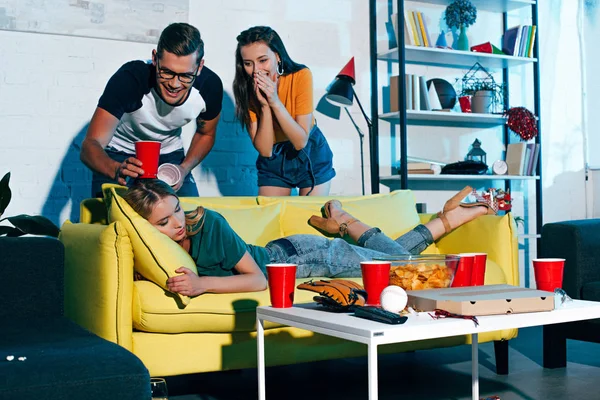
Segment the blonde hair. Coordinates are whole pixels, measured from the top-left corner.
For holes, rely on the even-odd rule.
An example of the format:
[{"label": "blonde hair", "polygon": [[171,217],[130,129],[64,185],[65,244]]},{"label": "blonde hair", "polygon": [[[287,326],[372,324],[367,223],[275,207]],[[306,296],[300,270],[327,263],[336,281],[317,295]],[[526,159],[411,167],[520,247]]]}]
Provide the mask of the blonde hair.
[{"label": "blonde hair", "polygon": [[[172,196],[179,200],[179,198],[173,188],[161,180],[155,179],[137,179],[128,189],[124,196],[125,201],[141,216],[146,219],[150,216],[156,204],[161,200],[169,196]],[[189,236],[195,235],[201,230],[204,223],[205,209],[200,205],[195,211],[185,213],[186,223],[186,231]]]}]

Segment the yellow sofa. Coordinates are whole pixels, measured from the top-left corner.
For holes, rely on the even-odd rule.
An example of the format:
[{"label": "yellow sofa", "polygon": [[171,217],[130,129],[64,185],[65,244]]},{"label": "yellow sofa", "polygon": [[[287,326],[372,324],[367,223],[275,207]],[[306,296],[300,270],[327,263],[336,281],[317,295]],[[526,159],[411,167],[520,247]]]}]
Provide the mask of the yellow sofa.
[{"label": "yellow sofa", "polygon": [[[150,281],[133,281],[133,253],[129,236],[119,221],[107,225],[106,209],[102,199],[87,199],[81,203],[81,223],[64,223],[59,237],[65,246],[65,314],[75,322],[102,337],[119,344],[139,357],[153,376],[165,376],[256,367],[255,307],[269,304],[269,292],[230,294],[205,294],[192,299],[186,307],[175,301],[175,297]],[[251,243],[262,245],[273,239],[296,233],[317,233],[305,223],[310,215],[318,212],[326,198],[309,198],[219,197],[215,198],[182,198],[182,204],[189,209],[201,204],[222,214],[243,239]],[[426,250],[430,253],[488,252],[486,284],[506,283],[518,286],[518,245],[513,221],[510,215],[481,217],[449,233]],[[311,333],[307,331],[270,324],[266,326],[266,362],[268,366],[366,355],[366,349],[364,345]],[[425,222],[435,216],[416,213],[414,197],[410,191],[397,191],[390,194],[341,198],[347,209],[359,218],[393,236],[406,232],[420,221]],[[387,353],[469,344],[470,335],[380,347],[380,352]],[[480,342],[497,341],[507,357],[506,341],[517,336],[517,329],[480,334]],[[296,303],[311,302],[314,293],[296,290]]]}]

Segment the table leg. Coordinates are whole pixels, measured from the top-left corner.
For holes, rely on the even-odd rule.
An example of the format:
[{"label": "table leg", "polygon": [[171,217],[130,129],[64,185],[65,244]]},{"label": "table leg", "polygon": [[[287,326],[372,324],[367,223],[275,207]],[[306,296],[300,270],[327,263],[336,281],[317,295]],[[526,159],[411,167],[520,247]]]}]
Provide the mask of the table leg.
[{"label": "table leg", "polygon": [[479,400],[479,388],[478,365],[478,335],[479,334],[475,333],[471,335],[472,337],[472,400]]},{"label": "table leg", "polygon": [[258,318],[257,319],[257,349],[258,353],[257,356],[258,378],[258,382],[259,400],[266,400],[265,375],[265,368],[264,345],[264,321]]},{"label": "table leg", "polygon": [[368,380],[369,400],[378,400],[378,374],[377,345],[373,344],[368,344]]}]

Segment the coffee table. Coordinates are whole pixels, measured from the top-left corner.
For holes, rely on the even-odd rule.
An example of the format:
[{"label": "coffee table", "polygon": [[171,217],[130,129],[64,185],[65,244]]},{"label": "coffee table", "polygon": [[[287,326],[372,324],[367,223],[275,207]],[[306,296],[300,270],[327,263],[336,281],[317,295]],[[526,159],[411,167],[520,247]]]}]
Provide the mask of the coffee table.
[{"label": "coffee table", "polygon": [[566,303],[553,311],[478,317],[479,326],[475,326],[472,320],[449,318],[435,320],[425,312],[410,316],[404,325],[389,325],[355,317],[350,313],[332,313],[324,311],[315,303],[295,305],[291,308],[279,309],[267,306],[257,307],[257,337],[259,400],[266,400],[264,345],[264,320],[302,329],[330,336],[367,344],[369,400],[378,400],[377,346],[387,344],[446,337],[468,334],[472,335],[472,399],[479,400],[478,355],[478,333],[516,328],[521,328],[583,320],[600,318],[600,302],[574,300]]}]

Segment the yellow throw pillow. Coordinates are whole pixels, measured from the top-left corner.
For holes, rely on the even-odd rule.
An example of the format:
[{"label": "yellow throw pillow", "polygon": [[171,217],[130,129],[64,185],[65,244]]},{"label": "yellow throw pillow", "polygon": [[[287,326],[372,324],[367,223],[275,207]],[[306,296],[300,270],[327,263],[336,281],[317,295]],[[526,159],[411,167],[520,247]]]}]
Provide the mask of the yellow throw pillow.
[{"label": "yellow throw pillow", "polygon": [[[414,196],[411,191],[395,191],[389,194],[377,195],[349,199],[341,198],[344,209],[356,218],[369,225],[380,228],[385,234],[395,239],[419,224],[420,220],[416,208]],[[321,234],[307,223],[311,215],[321,215],[321,208],[325,202],[313,203],[307,201],[295,202],[289,200],[284,202],[284,207],[282,213],[282,234],[286,236],[297,234]]]},{"label": "yellow throw pillow", "polygon": [[[173,271],[183,266],[197,273],[197,268],[193,259],[182,247],[167,236],[160,232],[145,219],[135,212],[123,198],[117,194],[117,188],[113,187],[107,192],[111,202],[107,202],[109,223],[120,221],[127,231],[131,241],[134,255],[134,269],[147,279],[168,291],[166,283],[168,278],[179,275]],[[189,304],[190,297],[177,294],[184,306]]]},{"label": "yellow throw pillow", "polygon": [[188,202],[189,198],[183,198],[181,203],[184,210],[192,210],[201,205],[206,208],[220,213],[228,222],[235,232],[247,243],[261,246],[265,246],[268,242],[282,237],[280,222],[281,204],[274,204],[262,206],[256,205],[251,206],[241,205],[236,206],[232,205],[213,204],[197,202]]}]

